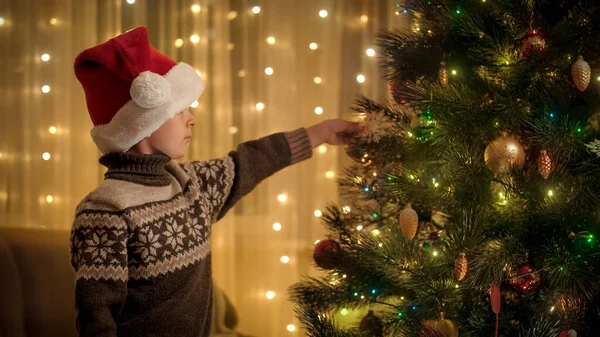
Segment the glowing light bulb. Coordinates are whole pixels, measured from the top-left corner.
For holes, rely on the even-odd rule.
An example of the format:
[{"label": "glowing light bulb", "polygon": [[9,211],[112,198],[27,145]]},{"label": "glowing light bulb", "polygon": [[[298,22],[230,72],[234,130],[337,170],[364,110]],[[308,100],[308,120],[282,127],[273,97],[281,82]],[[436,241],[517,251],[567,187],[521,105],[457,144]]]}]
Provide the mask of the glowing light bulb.
[{"label": "glowing light bulb", "polygon": [[273,45],[276,41],[276,40],[273,36],[269,36],[267,39],[267,43]]},{"label": "glowing light bulb", "polygon": [[45,93],[49,93],[51,91],[51,87],[48,85],[44,85],[41,89],[42,92]]},{"label": "glowing light bulb", "polygon": [[321,217],[323,214],[321,210],[315,210],[314,213],[315,217]]},{"label": "glowing light bulb", "polygon": [[309,48],[312,50],[314,50],[318,49],[318,44],[314,42],[313,42],[309,44]]},{"label": "glowing light bulb", "polygon": [[376,229],[372,231],[372,233],[374,236],[378,236],[380,233],[381,232],[377,229]]},{"label": "glowing light bulb", "polygon": [[274,231],[280,231],[282,227],[282,226],[279,222],[275,222],[272,227]]},{"label": "glowing light bulb", "polygon": [[453,70],[451,71],[452,75],[456,75],[457,73],[457,71],[455,70]]},{"label": "glowing light bulb", "polygon": [[316,84],[321,84],[322,82],[322,78],[320,77],[314,77],[313,82]]},{"label": "glowing light bulb", "polygon": [[277,195],[278,202],[279,200],[281,203],[285,203],[287,200],[287,195],[284,193]]},{"label": "glowing light bulb", "polygon": [[261,102],[260,102],[256,104],[256,108],[259,112],[260,111],[264,110],[265,106],[265,104]]},{"label": "glowing light bulb", "polygon": [[50,59],[50,55],[48,54],[45,54],[41,55],[41,60],[45,62],[49,61]]},{"label": "glowing light bulb", "polygon": [[197,100],[193,102],[190,106],[190,107],[195,108],[197,108],[199,106],[199,102]]},{"label": "glowing light bulb", "polygon": [[366,79],[364,75],[360,74],[357,77],[357,82],[362,83],[364,83]]},{"label": "glowing light bulb", "polygon": [[366,54],[370,57],[376,56],[375,55],[375,50],[371,48],[370,48],[366,50]]},{"label": "glowing light bulb", "polygon": [[237,17],[237,13],[236,11],[232,11],[228,13],[227,18],[229,20],[233,20]]},{"label": "glowing light bulb", "polygon": [[272,75],[274,72],[273,68],[269,67],[265,68],[265,74],[268,75]]},{"label": "glowing light bulb", "polygon": [[184,42],[184,40],[180,38],[179,38],[175,40],[174,44],[176,48],[179,48],[183,46]]},{"label": "glowing light bulb", "polygon": [[201,10],[201,6],[196,4],[192,5],[191,8],[192,12],[197,13],[199,13]]},{"label": "glowing light bulb", "polygon": [[321,241],[317,239],[314,243],[316,245]]},{"label": "glowing light bulb", "polygon": [[45,197],[47,203],[51,203],[55,200],[54,199],[52,195],[47,195],[46,198]]},{"label": "glowing light bulb", "polygon": [[289,263],[290,259],[289,257],[284,255],[284,257],[283,255],[280,259],[281,262],[285,264]]},{"label": "glowing light bulb", "polygon": [[257,14],[259,14],[261,10],[262,9],[258,6],[254,6],[252,9],[252,13]]},{"label": "glowing light bulb", "polygon": [[51,157],[50,153],[46,152],[45,151],[42,155],[43,160],[44,160],[48,161]]},{"label": "glowing light bulb", "polygon": [[553,190],[548,190],[548,196],[552,197],[554,194]]},{"label": "glowing light bulb", "polygon": [[331,171],[327,171],[325,174],[326,178],[331,179],[335,177],[335,172]]},{"label": "glowing light bulb", "polygon": [[296,329],[295,325],[291,324],[287,325],[287,330],[290,332],[294,332]]},{"label": "glowing light bulb", "polygon": [[327,152],[327,147],[324,145],[320,145],[318,149],[320,153],[322,153],[323,154]]},{"label": "glowing light bulb", "polygon": [[49,21],[49,23],[53,26],[57,25],[58,21],[56,18],[51,18]]},{"label": "glowing light bulb", "polygon": [[234,134],[238,133],[239,130],[238,129],[236,126],[232,126],[230,127],[229,128],[229,132],[230,134]]},{"label": "glowing light bulb", "polygon": [[49,128],[49,132],[52,134],[56,134],[57,132],[57,128],[54,126],[50,126]]},{"label": "glowing light bulb", "polygon": [[360,20],[362,21],[360,22],[367,23],[368,21],[368,16],[366,15],[361,15]]},{"label": "glowing light bulb", "polygon": [[326,18],[328,15],[328,14],[327,10],[320,10],[319,12],[319,16],[322,18]]},{"label": "glowing light bulb", "polygon": [[345,309],[343,309],[340,311],[341,315],[345,316],[346,315],[348,314],[348,310],[344,308]]},{"label": "glowing light bulb", "polygon": [[277,294],[273,291],[267,291],[266,294],[265,294],[268,299],[273,299],[276,295]]},{"label": "glowing light bulb", "polygon": [[134,4],[135,2],[135,0],[127,0],[127,3],[130,4]]},{"label": "glowing light bulb", "polygon": [[357,226],[356,229],[357,231],[361,231],[363,228],[363,226],[361,225]]},{"label": "glowing light bulb", "polygon": [[321,107],[316,107],[314,110],[315,114],[319,115],[323,114],[323,108]]},{"label": "glowing light bulb", "polygon": [[344,206],[342,209],[343,213],[346,214],[350,213],[351,211],[351,210],[350,206]]},{"label": "glowing light bulb", "polygon": [[200,37],[196,34],[194,34],[190,37],[190,41],[195,44],[196,42],[197,44],[200,40]]}]

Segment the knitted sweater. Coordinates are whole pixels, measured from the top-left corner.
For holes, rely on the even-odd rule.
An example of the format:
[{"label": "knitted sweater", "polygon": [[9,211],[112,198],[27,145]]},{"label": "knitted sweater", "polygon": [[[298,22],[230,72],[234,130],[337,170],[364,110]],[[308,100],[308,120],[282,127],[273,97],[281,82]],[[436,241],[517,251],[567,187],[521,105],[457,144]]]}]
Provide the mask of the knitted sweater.
[{"label": "knitted sweater", "polygon": [[110,153],[100,158],[100,163],[108,167],[105,181],[78,205],[71,233],[71,263],[76,272],[76,289],[77,329],[80,336],[106,337],[111,336],[163,336],[192,337],[209,336],[212,310],[212,297],[210,239],[211,225],[222,217],[243,196],[249,192],[261,181],[279,170],[312,156],[311,145],[304,128],[288,133],[280,133],[242,144],[225,158],[206,162],[194,161],[182,165],[163,155],[149,155],[126,153]]}]

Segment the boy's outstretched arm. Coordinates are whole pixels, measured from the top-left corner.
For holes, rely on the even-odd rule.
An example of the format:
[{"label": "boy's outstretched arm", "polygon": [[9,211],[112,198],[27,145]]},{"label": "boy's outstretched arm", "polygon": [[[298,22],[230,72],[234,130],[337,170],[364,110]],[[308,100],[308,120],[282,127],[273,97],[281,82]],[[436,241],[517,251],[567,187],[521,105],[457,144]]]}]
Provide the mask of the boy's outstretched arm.
[{"label": "boy's outstretched arm", "polygon": [[201,191],[205,193],[210,202],[211,210],[211,220],[216,221],[223,217],[228,210],[239,200],[248,193],[264,179],[284,168],[311,157],[313,148],[325,143],[332,145],[342,145],[347,143],[362,131],[360,125],[341,119],[331,119],[306,128],[301,128],[291,132],[278,133],[241,144],[225,158],[204,162],[195,161],[185,164],[184,168],[199,181]]}]

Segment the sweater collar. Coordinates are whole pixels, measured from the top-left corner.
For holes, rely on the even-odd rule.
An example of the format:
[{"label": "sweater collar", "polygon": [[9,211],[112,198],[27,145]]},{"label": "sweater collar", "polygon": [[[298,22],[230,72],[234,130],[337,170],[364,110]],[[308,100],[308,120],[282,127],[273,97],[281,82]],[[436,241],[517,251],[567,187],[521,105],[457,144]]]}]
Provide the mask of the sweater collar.
[{"label": "sweater collar", "polygon": [[115,179],[127,181],[150,186],[165,186],[170,184],[171,180],[170,175],[166,169],[166,165],[171,161],[171,158],[163,154],[151,154],[153,155],[125,152],[112,152],[104,155],[99,159],[99,163],[107,167],[108,171],[105,174],[105,179]]}]

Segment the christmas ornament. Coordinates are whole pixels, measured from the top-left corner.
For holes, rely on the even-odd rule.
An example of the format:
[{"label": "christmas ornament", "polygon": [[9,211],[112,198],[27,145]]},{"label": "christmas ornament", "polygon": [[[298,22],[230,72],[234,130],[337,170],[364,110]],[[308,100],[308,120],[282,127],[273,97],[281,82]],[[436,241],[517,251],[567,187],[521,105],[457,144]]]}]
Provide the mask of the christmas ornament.
[{"label": "christmas ornament", "polygon": [[362,319],[359,326],[361,331],[369,333],[369,336],[379,337],[383,337],[383,324],[381,319],[375,315],[373,311],[369,310],[367,315]]},{"label": "christmas ornament", "polygon": [[523,38],[521,48],[521,56],[525,58],[529,56],[535,51],[542,51],[546,48],[546,43],[543,37],[541,37],[538,31],[533,29],[529,29],[526,36]]},{"label": "christmas ornament", "polygon": [[445,319],[442,312],[439,320],[428,320],[424,322],[424,328],[429,333],[421,334],[423,336],[432,335],[433,331],[439,335],[449,337],[458,337],[458,329],[455,324],[451,320]]},{"label": "christmas ornament", "polygon": [[560,298],[560,303],[561,309],[566,319],[577,317],[584,315],[584,311],[586,310],[585,306],[579,297],[568,295],[563,293]]},{"label": "christmas ornament", "polygon": [[486,147],[484,154],[484,159],[489,169],[496,173],[507,173],[514,167],[521,167],[525,160],[525,153],[522,146],[514,137],[508,136],[504,132],[502,136],[497,138]]},{"label": "christmas ornament", "polygon": [[456,277],[458,281],[462,281],[465,277],[467,273],[468,269],[468,262],[466,257],[464,253],[461,253],[459,257],[456,259],[455,263],[455,267],[454,269]]},{"label": "christmas ornament", "polygon": [[440,64],[440,67],[438,75],[439,75],[439,83],[443,86],[447,86],[449,78],[449,74],[448,70],[446,66],[446,62],[442,61]]},{"label": "christmas ornament", "polygon": [[371,158],[369,158],[369,154],[361,150],[360,146],[359,146],[352,144],[348,144],[346,145],[345,146],[345,151],[346,153],[351,159],[365,167],[370,165],[372,162]]},{"label": "christmas ornament", "polygon": [[362,123],[361,123],[364,128],[364,138],[369,142],[374,143],[378,143],[382,137],[392,134],[394,130],[394,122],[389,118],[385,115],[383,111],[376,111],[378,112],[367,113]]},{"label": "christmas ornament", "polygon": [[543,178],[546,179],[548,178],[551,172],[552,165],[551,160],[546,151],[547,150],[542,150],[538,159],[538,169]]},{"label": "christmas ornament", "polygon": [[510,283],[515,289],[524,294],[526,294],[536,289],[539,284],[541,279],[539,274],[536,269],[527,264],[523,264],[516,270],[509,270]]},{"label": "christmas ornament", "polygon": [[559,337],[577,337],[577,332],[575,330],[571,329],[572,330],[563,330],[559,335]]},{"label": "christmas ornament", "polygon": [[399,161],[395,163],[395,169],[396,173],[398,176],[402,176],[403,174],[404,167],[402,162]]},{"label": "christmas ornament", "polygon": [[313,256],[314,260],[318,266],[324,269],[334,269],[338,265],[337,261],[341,252],[341,247],[339,243],[333,240],[327,240],[319,241],[314,250]]},{"label": "christmas ornament", "polygon": [[597,246],[597,241],[596,237],[592,233],[585,231],[579,233],[574,237],[573,244],[573,251],[578,254],[587,254],[592,252]]},{"label": "christmas ornament", "polygon": [[[595,139],[595,140],[587,144],[586,145],[590,152],[594,153],[598,157],[600,157],[600,141],[599,139]],[[600,86],[599,87],[600,89]]]},{"label": "christmas ornament", "polygon": [[396,102],[396,103],[401,104],[407,103],[406,102],[401,92],[401,86],[402,86],[409,83],[407,82],[402,83],[402,80],[398,79],[392,79],[390,82],[390,88],[392,96]]},{"label": "christmas ornament", "polygon": [[403,234],[408,240],[412,240],[416,234],[418,226],[418,216],[416,212],[412,209],[410,204],[407,204],[405,208],[401,211],[399,221]]},{"label": "christmas ornament", "polygon": [[572,77],[576,87],[581,91],[585,91],[588,87],[590,83],[591,79],[591,69],[589,64],[584,60],[582,55],[579,55],[577,61],[572,65],[571,71]]},{"label": "christmas ornament", "polygon": [[499,325],[499,314],[501,307],[501,300],[500,289],[498,285],[494,282],[491,284],[490,293],[490,299],[493,311],[495,313],[496,317],[495,333],[495,337],[498,337]]}]

